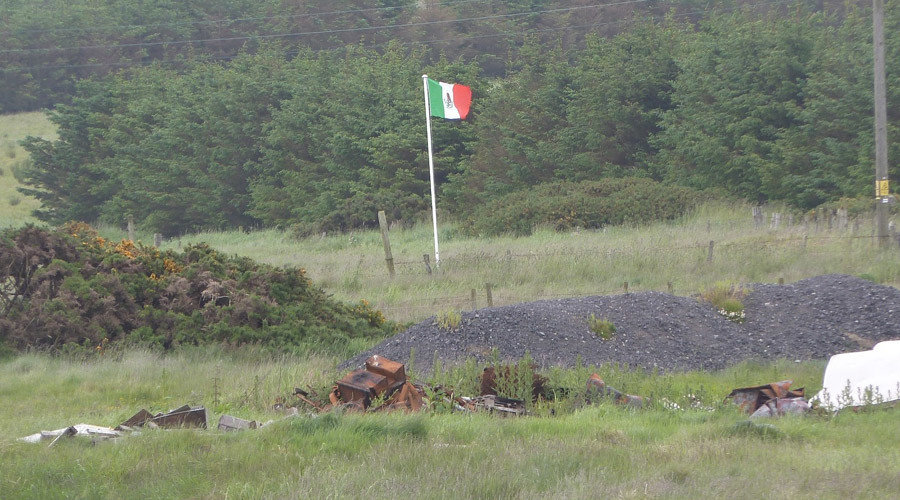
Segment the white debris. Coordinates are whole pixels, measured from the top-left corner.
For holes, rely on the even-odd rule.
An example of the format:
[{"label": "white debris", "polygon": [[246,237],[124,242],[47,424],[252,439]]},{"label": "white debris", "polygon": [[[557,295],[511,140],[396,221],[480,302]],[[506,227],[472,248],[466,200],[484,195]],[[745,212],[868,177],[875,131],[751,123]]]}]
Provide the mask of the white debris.
[{"label": "white debris", "polygon": [[120,432],[110,428],[86,424],[83,423],[68,427],[51,431],[43,431],[27,436],[18,439],[19,441],[31,443],[35,443],[47,440],[53,440],[53,444],[63,436],[85,436],[103,439],[113,438],[121,436]]},{"label": "white debris", "polygon": [[825,371],[822,391],[812,398],[810,402],[817,402],[827,409],[836,410],[850,406],[861,406],[893,401],[900,399],[900,340],[877,343],[872,350],[839,354],[831,357]]}]

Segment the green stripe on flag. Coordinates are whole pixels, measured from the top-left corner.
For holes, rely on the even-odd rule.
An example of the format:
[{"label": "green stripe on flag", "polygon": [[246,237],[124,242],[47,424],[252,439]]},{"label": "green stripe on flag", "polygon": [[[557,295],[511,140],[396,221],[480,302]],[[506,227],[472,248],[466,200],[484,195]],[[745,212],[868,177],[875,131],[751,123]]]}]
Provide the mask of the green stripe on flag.
[{"label": "green stripe on flag", "polygon": [[443,99],[443,92],[442,87],[439,82],[428,78],[428,87],[430,111],[431,115],[436,117],[445,118]]}]

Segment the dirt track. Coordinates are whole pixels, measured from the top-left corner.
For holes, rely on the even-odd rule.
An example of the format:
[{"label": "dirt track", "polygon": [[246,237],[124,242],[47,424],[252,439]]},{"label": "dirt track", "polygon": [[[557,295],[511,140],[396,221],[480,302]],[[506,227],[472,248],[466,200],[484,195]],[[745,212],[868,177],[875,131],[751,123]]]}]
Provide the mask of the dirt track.
[{"label": "dirt track", "polygon": [[[746,320],[742,325],[723,318],[711,305],[690,297],[680,297],[658,292],[647,292],[542,301],[463,312],[460,326],[452,332],[439,328],[433,318],[420,323],[343,363],[342,368],[356,367],[374,352],[407,364],[411,348],[415,349],[416,369],[420,374],[429,371],[435,351],[444,363],[460,362],[471,356],[482,362],[489,357],[492,348],[497,348],[502,359],[519,359],[527,351],[541,365],[572,365],[579,355],[585,364],[616,362],[636,367],[674,371],[697,369],[719,369],[743,360],[785,358],[793,360],[826,359],[833,354],[864,349],[866,341],[875,342],[900,338],[900,290],[846,275],[825,275],[786,285],[756,284],[750,286],[752,292],[744,299]],[[617,331],[611,340],[601,340],[589,330],[587,319],[592,314],[612,320]]]}]

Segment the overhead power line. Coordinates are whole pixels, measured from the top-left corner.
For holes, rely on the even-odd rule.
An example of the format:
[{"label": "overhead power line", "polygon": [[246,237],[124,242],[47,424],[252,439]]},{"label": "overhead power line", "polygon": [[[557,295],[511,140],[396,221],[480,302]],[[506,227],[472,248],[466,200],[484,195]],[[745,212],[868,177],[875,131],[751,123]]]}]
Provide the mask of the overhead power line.
[{"label": "overhead power line", "polygon": [[299,32],[212,38],[185,40],[172,40],[152,42],[142,42],[108,45],[91,45],[67,47],[56,47],[21,49],[2,49],[0,53],[12,54],[57,52],[64,51],[90,49],[100,49],[180,45],[197,43],[260,40],[306,36],[375,31],[456,23],[520,17],[541,14],[569,12],[587,9],[651,2],[656,0],[623,0],[618,2],[608,3],[598,3],[587,5],[502,14],[446,20],[422,21],[389,25],[332,29]]},{"label": "overhead power line", "polygon": [[[611,21],[554,27],[513,32],[505,31],[481,35],[462,35],[439,39],[420,40],[403,42],[393,42],[402,46],[415,45],[426,45],[456,41],[496,38],[507,36],[524,36],[555,31],[564,31],[587,28],[593,28],[623,24],[636,21],[630,18]],[[56,69],[70,69],[100,67],[116,67],[149,66],[156,64],[172,64],[196,62],[197,58],[179,58],[175,59],[157,59],[149,61],[130,61],[103,63],[68,64],[52,65],[27,66],[0,68],[1,72],[9,72]],[[714,11],[723,13],[732,12],[741,8],[750,8],[762,6],[772,6],[796,2],[796,0],[768,0],[752,4],[747,4],[726,9],[706,9],[670,15],[676,18],[707,14]],[[211,56],[204,57],[201,62],[221,61],[234,59],[238,54]],[[345,50],[346,46],[327,49],[320,49],[313,52],[319,53]],[[387,46],[391,41],[362,46],[371,49]],[[659,20],[664,19],[668,14],[651,16],[650,19]],[[298,55],[300,50],[290,50],[285,55]]]},{"label": "overhead power line", "polygon": [[[284,19],[293,19],[334,15],[352,14],[383,11],[396,10],[400,11],[418,7],[414,4],[397,6],[364,8],[366,9],[352,9],[329,11],[323,11],[310,13],[238,18],[214,19],[160,23],[98,26],[36,29],[15,31],[11,30],[0,31],[0,34],[24,33],[28,34],[62,32],[96,33],[106,30],[123,30],[139,28],[148,28],[202,25],[209,25]],[[442,4],[442,6],[454,6],[472,3],[487,3],[493,0],[456,0]]]}]

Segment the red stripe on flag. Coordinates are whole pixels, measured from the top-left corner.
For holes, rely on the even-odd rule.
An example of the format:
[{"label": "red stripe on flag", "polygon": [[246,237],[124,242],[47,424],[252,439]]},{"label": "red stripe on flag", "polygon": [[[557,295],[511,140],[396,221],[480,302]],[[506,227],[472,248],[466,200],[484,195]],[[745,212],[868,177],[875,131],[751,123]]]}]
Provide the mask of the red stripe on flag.
[{"label": "red stripe on flag", "polygon": [[470,108],[472,96],[471,88],[465,85],[455,84],[453,87],[453,102],[459,113],[461,121],[462,120],[466,119]]}]

